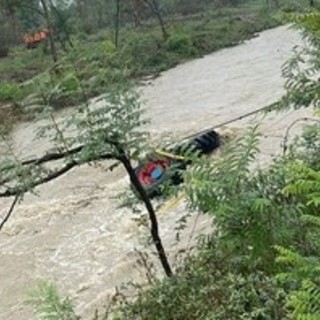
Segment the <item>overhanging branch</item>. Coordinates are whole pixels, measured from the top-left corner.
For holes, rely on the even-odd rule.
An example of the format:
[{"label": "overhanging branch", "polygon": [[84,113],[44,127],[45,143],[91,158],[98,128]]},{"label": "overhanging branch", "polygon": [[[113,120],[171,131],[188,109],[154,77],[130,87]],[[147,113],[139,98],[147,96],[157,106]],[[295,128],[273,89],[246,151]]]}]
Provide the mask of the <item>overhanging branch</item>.
[{"label": "overhanging branch", "polygon": [[[58,170],[52,172],[46,176],[33,182],[29,187],[30,188],[26,192],[31,190],[36,187],[43,184],[55,179],[71,170],[73,168],[82,164],[74,160],[72,160],[64,166]],[[24,192],[16,188],[11,188],[0,194],[0,198],[15,196],[14,200],[11,205],[8,212],[0,224],[0,232],[4,226],[7,222],[11,216],[13,212],[16,205]],[[92,160],[93,161],[109,159],[116,159],[115,155],[109,154],[103,154]],[[111,171],[120,164],[116,162],[110,165],[107,170]],[[38,163],[34,161],[30,163]],[[49,159],[44,157],[42,159]],[[40,159],[34,159],[39,161]],[[55,157],[50,158],[51,160]]]},{"label": "overhanging branch", "polygon": [[19,201],[21,195],[19,194],[18,193],[15,197],[15,198],[10,207],[8,212],[3,220],[1,221],[0,226],[0,232],[1,230],[9,219],[15,207],[18,202],[18,199]]},{"label": "overhanging branch", "polygon": [[[39,158],[36,158],[23,161],[19,164],[23,166],[32,165],[38,165],[49,162],[54,161],[60,160],[69,156],[75,155],[76,154],[82,151],[85,147],[83,144],[72,149],[68,149],[67,151],[56,153],[48,153],[43,156]],[[112,159],[116,159],[116,156],[112,156],[112,158],[109,157],[112,155],[102,155],[95,159],[93,160]],[[7,171],[12,169],[16,166],[14,164],[3,167],[0,171],[1,172]],[[107,139],[105,139],[105,143],[113,146],[117,145],[117,143],[111,140]]]},{"label": "overhanging branch", "polygon": [[[78,147],[68,150],[64,152],[54,153],[49,153],[45,155],[40,158],[31,159],[27,160],[21,162],[20,165],[24,166],[31,165],[39,165],[48,162],[59,160],[78,153],[85,147],[83,146],[78,146]],[[2,172],[7,171],[14,168],[16,166],[13,164],[5,167],[1,169]]]},{"label": "overhanging branch", "polygon": [[[77,166],[82,164],[75,160],[71,160],[70,162],[65,165],[61,168],[52,172],[46,176],[37,180],[33,182],[28,186],[28,190],[24,191],[19,190],[21,189],[15,188],[9,188],[5,191],[1,193],[0,194],[0,198],[2,198],[14,196],[21,194],[23,192],[27,192],[31,190],[40,185],[44,184],[61,176],[69,171],[73,168]],[[93,159],[92,158],[90,162],[94,161],[112,159],[118,160],[117,159],[114,154],[102,154]],[[113,170],[117,165],[118,164],[113,164],[107,169],[109,170]]]}]

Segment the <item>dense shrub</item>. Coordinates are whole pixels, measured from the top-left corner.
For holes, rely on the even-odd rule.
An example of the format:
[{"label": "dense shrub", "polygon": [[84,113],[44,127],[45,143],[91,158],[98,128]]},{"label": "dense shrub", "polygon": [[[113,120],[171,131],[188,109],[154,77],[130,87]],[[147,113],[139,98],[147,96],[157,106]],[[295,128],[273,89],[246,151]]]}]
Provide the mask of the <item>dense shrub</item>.
[{"label": "dense shrub", "polygon": [[197,52],[195,47],[194,46],[190,35],[187,34],[182,32],[175,32],[170,35],[166,42],[167,50],[173,52],[186,56],[192,56],[196,54]]},{"label": "dense shrub", "polygon": [[238,260],[227,251],[222,252],[216,244],[205,245],[200,248],[200,254],[186,262],[184,267],[175,278],[164,281],[157,286],[141,293],[135,302],[122,306],[120,319],[133,319],[182,320],[204,319],[221,320],[251,319],[278,320],[286,319],[284,305],[285,305],[284,292],[278,285],[277,281],[271,277],[258,270],[248,270],[245,259]]},{"label": "dense shrub", "polygon": [[0,47],[0,58],[3,58],[8,56],[9,52],[9,48],[3,44],[1,44]]},{"label": "dense shrub", "polygon": [[20,85],[18,85],[14,83],[4,83],[0,84],[0,102],[6,102],[20,99],[21,97],[22,99],[22,92],[19,86]]},{"label": "dense shrub", "polygon": [[[7,28],[0,26],[0,58],[4,58],[8,56],[9,52],[8,39],[8,34],[9,30]],[[1,24],[1,20],[0,22]]]}]

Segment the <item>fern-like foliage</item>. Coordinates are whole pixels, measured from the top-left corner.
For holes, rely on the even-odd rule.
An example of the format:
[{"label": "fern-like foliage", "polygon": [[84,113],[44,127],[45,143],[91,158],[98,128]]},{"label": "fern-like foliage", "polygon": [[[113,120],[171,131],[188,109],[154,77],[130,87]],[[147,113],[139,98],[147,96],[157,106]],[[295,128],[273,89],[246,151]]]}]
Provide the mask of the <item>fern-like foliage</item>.
[{"label": "fern-like foliage", "polygon": [[285,266],[286,271],[278,274],[277,276],[278,280],[285,284],[288,289],[287,302],[287,307],[290,313],[292,319],[305,319],[307,320],[320,319],[320,262],[319,257],[303,257],[297,252],[280,247],[276,247],[276,249],[279,253],[277,260],[281,265]]},{"label": "fern-like foliage", "polygon": [[[320,217],[319,213],[320,197],[320,172],[300,163],[296,163],[290,166],[291,178],[291,183],[283,190],[287,195],[297,197],[304,213],[301,217],[301,226],[308,226],[308,233],[306,234],[312,247],[304,251],[311,251],[312,255],[304,256],[295,249],[287,249],[277,245],[275,248],[279,254],[277,262],[285,269],[277,275],[277,278],[284,283],[288,291],[287,306],[292,319],[303,320],[309,320],[320,319],[320,258],[319,253],[320,251],[318,235],[320,230]],[[306,246],[308,241],[303,244]]]},{"label": "fern-like foliage", "polygon": [[246,135],[238,139],[229,145],[223,155],[219,158],[211,162],[206,159],[202,159],[193,166],[186,174],[186,190],[192,205],[205,211],[215,212],[218,207],[238,194],[244,182],[247,181],[251,163],[255,158],[258,151],[259,136],[258,127],[254,125]]},{"label": "fern-like foliage", "polygon": [[67,298],[61,298],[56,288],[53,284],[46,282],[41,282],[36,289],[30,292],[28,300],[27,302],[33,306],[39,319],[44,320],[78,320],[80,319],[75,313],[70,300]]},{"label": "fern-like foliage", "polygon": [[302,47],[295,47],[293,57],[287,61],[283,67],[283,76],[286,80],[285,84],[286,94],[275,106],[275,108],[284,109],[291,107],[298,109],[298,108],[311,106],[315,107],[319,107],[320,103],[319,95],[320,85],[319,77],[320,65],[320,57],[319,53],[320,45],[320,13],[312,11],[306,14],[300,14],[290,15],[289,20],[294,23],[295,27],[300,30],[306,43],[306,45]]},{"label": "fern-like foliage", "polygon": [[[119,150],[116,145],[126,152],[127,156],[131,159],[136,159],[146,150],[148,134],[142,128],[147,122],[143,114],[138,94],[132,89],[125,87],[101,96],[100,102],[90,106],[86,100],[69,118],[57,119],[49,106],[46,107],[44,126],[39,129],[37,138],[41,139],[45,137],[51,142],[52,148],[48,153],[61,153],[84,145],[80,152],[67,154],[63,159],[65,165],[75,163],[79,165],[92,162],[106,155],[110,158],[117,159]],[[13,142],[8,135],[2,134],[0,129],[0,142],[3,146],[5,156],[0,161],[0,193],[22,194],[34,191],[34,186],[50,177],[60,170],[45,164],[38,163],[22,164],[21,157],[15,150]]]},{"label": "fern-like foliage", "polygon": [[320,172],[313,169],[303,164],[295,163],[290,166],[291,172],[291,182],[288,186],[284,188],[284,193],[291,195],[298,196],[301,200],[301,205],[312,207],[318,208],[320,205]]},{"label": "fern-like foliage", "polygon": [[279,161],[271,166],[267,171],[253,170],[252,163],[258,150],[259,136],[257,127],[253,127],[246,136],[236,140],[225,152],[222,156],[213,161],[202,159],[190,170],[186,174],[186,191],[191,206],[212,215],[214,223],[221,237],[225,239],[228,246],[233,247],[237,256],[248,256],[252,258],[252,265],[261,263],[263,268],[273,268],[274,258],[273,246],[277,244],[286,245],[290,243],[301,242],[304,235],[298,223],[301,211],[294,198],[282,193],[283,188],[288,184],[290,176],[289,171],[285,163]]}]

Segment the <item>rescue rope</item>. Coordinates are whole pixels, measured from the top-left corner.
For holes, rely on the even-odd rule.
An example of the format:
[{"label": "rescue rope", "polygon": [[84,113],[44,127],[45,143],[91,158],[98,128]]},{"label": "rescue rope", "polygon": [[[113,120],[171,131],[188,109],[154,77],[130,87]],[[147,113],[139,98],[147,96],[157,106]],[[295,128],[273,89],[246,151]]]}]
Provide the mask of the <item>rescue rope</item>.
[{"label": "rescue rope", "polygon": [[163,156],[174,159],[179,160],[185,160],[185,157],[174,154],[163,150],[157,149],[156,148],[155,153],[156,153]]},{"label": "rescue rope", "polygon": [[[242,115],[231,119],[214,126],[211,127],[194,133],[184,137],[182,140],[189,139],[199,135],[207,133],[213,130],[218,128],[243,119],[259,113],[265,111],[271,110],[271,109],[274,104],[270,104],[272,105],[265,106]],[[168,200],[158,211],[158,213],[165,213],[169,211],[171,209],[176,206],[185,195],[185,193],[181,193],[181,194]],[[173,159],[184,160],[184,157],[173,154],[159,149],[155,150],[157,154],[165,156]]]},{"label": "rescue rope", "polygon": [[213,130],[224,126],[229,124],[243,119],[253,115],[259,113],[263,111],[271,111],[274,104],[271,104],[249,112],[240,116],[239,116],[223,122],[214,126],[208,128],[194,133],[186,136],[182,139],[189,139],[195,137],[195,136],[207,133]]},{"label": "rescue rope", "polygon": [[157,213],[159,214],[163,213],[167,213],[168,211],[174,207],[175,207],[179,204],[180,200],[181,200],[185,197],[185,193],[183,192],[178,195],[173,197],[164,203],[159,209]]}]

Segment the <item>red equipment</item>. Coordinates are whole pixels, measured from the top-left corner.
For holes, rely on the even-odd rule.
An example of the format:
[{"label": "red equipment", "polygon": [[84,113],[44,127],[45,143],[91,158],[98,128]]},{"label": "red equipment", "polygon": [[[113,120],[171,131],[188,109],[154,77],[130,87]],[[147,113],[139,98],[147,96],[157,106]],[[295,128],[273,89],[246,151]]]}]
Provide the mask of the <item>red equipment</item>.
[{"label": "red equipment", "polygon": [[39,44],[47,40],[48,37],[51,32],[52,34],[52,31],[47,28],[46,28],[34,33],[25,34],[23,37],[23,39],[24,43],[28,49],[37,47]]}]

